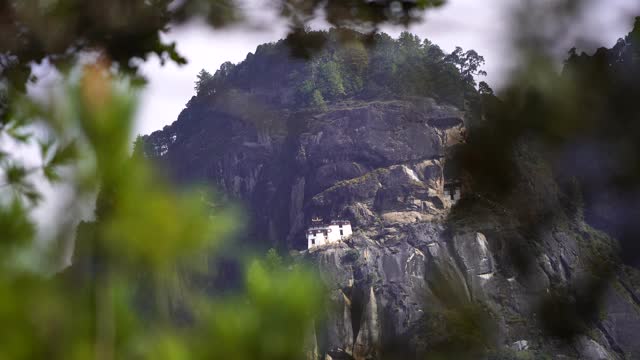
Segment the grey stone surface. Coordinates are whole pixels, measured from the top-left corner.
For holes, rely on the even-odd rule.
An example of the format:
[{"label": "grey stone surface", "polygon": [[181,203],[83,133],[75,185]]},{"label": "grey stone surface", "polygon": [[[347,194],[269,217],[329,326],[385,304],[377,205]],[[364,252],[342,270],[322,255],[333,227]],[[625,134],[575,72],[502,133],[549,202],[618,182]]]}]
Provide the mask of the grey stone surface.
[{"label": "grey stone surface", "polygon": [[[424,344],[425,322],[434,322],[438,313],[455,303],[485,306],[495,325],[495,347],[540,352],[558,358],[610,359],[640,358],[640,285],[640,281],[630,278],[618,279],[607,293],[603,317],[590,330],[591,337],[584,337],[573,346],[562,345],[540,334],[535,302],[555,289],[565,288],[583,277],[587,266],[585,255],[595,241],[581,220],[565,218],[562,223],[543,227],[534,237],[502,210],[489,207],[466,219],[452,216],[451,205],[443,191],[447,152],[464,140],[464,113],[429,99],[336,103],[321,113],[274,111],[269,123],[248,120],[210,105],[195,105],[183,112],[178,122],[149,138],[150,143],[168,151],[160,159],[177,182],[209,183],[247,209],[250,222],[245,239],[266,246],[303,250],[306,246],[304,232],[313,216],[350,220],[356,232],[350,240],[302,252],[302,258],[314,266],[329,291],[325,322],[317,324],[314,334],[312,358],[380,358],[383,345],[401,338],[407,341],[405,347],[420,348]],[[532,177],[523,182],[535,195],[526,200],[527,210],[535,215],[535,210],[559,203],[559,191],[551,176],[545,175],[534,165],[522,163],[522,171]],[[522,251],[533,257],[525,277],[509,249]],[[177,133],[176,141],[162,143]]]}]

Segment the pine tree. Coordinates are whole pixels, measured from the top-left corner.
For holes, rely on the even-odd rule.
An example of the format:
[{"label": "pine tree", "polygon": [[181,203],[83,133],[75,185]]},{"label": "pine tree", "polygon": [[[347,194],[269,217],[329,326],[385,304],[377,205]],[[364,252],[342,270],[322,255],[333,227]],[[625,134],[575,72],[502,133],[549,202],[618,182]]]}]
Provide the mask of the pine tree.
[{"label": "pine tree", "polygon": [[198,73],[197,78],[195,85],[195,89],[198,95],[199,95],[206,89],[208,84],[213,77],[209,72],[204,69],[203,69]]}]

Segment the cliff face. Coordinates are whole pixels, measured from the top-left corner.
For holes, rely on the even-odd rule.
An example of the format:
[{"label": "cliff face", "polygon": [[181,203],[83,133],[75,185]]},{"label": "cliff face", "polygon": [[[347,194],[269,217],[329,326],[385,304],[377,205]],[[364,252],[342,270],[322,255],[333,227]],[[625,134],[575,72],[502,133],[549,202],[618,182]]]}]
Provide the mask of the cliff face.
[{"label": "cliff face", "polygon": [[[314,264],[330,291],[331,304],[327,311],[328,321],[316,329],[318,352],[336,355],[345,353],[358,359],[407,357],[420,358],[444,346],[449,354],[454,346],[469,347],[468,339],[460,338],[456,324],[447,323],[450,318],[442,318],[442,314],[463,313],[470,306],[478,306],[485,315],[477,326],[485,332],[478,340],[500,349],[495,358],[517,358],[536,355],[583,359],[612,359],[635,358],[640,355],[636,336],[640,320],[640,303],[637,298],[638,288],[626,275],[618,275],[605,290],[602,309],[584,334],[569,342],[561,342],[544,335],[540,303],[553,289],[567,289],[587,275],[588,264],[583,260],[590,257],[593,247],[610,245],[608,238],[578,224],[557,225],[545,230],[536,250],[527,248],[527,240],[515,225],[504,227],[504,214],[488,212],[484,221],[465,222],[460,219],[437,219],[388,222],[376,232],[367,226],[346,242],[309,250],[304,256]],[[515,245],[525,251],[536,251],[537,255],[526,275],[519,271],[511,253],[507,249]],[[567,307],[553,310],[574,312],[580,305],[580,299]],[[557,313],[558,320],[566,314]]]},{"label": "cliff face", "polygon": [[[240,107],[222,109],[218,104],[194,100],[175,124],[147,137],[148,152],[155,153],[177,182],[207,182],[245,206],[251,218],[246,240],[260,245],[302,249],[306,246],[304,231],[313,216],[351,220],[356,233],[347,241],[302,252],[302,257],[313,263],[328,289],[330,298],[324,322],[317,324],[313,338],[314,356],[351,357],[359,359],[403,356],[414,357],[452,345],[502,348],[496,357],[547,355],[586,359],[616,359],[640,357],[640,344],[636,338],[640,325],[640,291],[635,270],[617,274],[604,290],[603,309],[579,337],[567,343],[542,335],[539,303],[544,296],[558,289],[569,289],[586,277],[592,256],[604,256],[613,246],[612,240],[586,226],[581,219],[563,213],[555,222],[541,227],[532,242],[531,235],[506,209],[478,198],[467,188],[464,197],[456,206],[444,192],[446,155],[465,138],[465,113],[423,97],[410,100],[343,102],[320,112],[274,111],[265,106],[259,116],[246,114]],[[541,203],[560,203],[560,193],[542,168],[525,168],[522,172],[542,179],[522,183],[533,188],[531,198],[522,203],[533,209]],[[469,342],[450,321],[461,311],[472,314],[483,329]],[[532,261],[521,262],[515,254],[531,254]],[[567,309],[579,308],[580,298],[575,300]]]},{"label": "cliff face", "polygon": [[206,103],[196,104],[183,112],[175,124],[151,135],[146,142],[177,182],[202,182],[213,185],[223,193],[245,205],[251,221],[247,238],[257,244],[303,249],[307,248],[304,233],[313,215],[331,219],[351,219],[357,227],[378,227],[394,221],[411,222],[430,219],[442,212],[446,201],[442,198],[443,158],[446,148],[460,141],[463,135],[462,113],[451,107],[439,104],[429,98],[400,101],[351,102],[334,106],[323,112],[273,112],[260,116],[258,121],[245,119],[241,113],[221,111]]}]

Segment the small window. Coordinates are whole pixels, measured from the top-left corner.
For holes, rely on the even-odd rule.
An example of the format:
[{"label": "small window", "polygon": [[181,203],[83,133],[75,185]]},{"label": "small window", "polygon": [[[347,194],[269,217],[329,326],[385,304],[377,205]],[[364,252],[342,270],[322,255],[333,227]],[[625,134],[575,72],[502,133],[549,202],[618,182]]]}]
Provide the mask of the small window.
[{"label": "small window", "polygon": [[343,235],[343,231],[341,228],[340,233],[341,237]]},{"label": "small window", "polygon": [[342,228],[344,226],[341,224],[340,223],[339,228]]},{"label": "small window", "polygon": [[311,240],[311,244],[314,245],[315,245],[315,240],[313,237]]}]

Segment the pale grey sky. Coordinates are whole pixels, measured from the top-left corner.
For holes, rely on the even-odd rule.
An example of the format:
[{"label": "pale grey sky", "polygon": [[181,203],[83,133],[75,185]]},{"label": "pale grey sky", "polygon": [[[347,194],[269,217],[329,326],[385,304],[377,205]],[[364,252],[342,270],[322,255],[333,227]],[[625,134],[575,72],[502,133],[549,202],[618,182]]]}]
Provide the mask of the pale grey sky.
[{"label": "pale grey sky", "polygon": [[[149,83],[142,95],[137,121],[136,133],[147,134],[172,123],[194,93],[193,85],[197,74],[203,68],[213,73],[225,61],[240,62],[260,44],[280,40],[286,33],[286,24],[264,5],[262,0],[249,0],[246,9],[250,26],[243,25],[223,30],[211,30],[202,24],[194,23],[171,30],[165,37],[177,42],[178,51],[189,60],[189,64],[181,67],[171,64],[163,66],[154,58],[143,65],[142,72],[148,77]],[[512,0],[449,0],[445,6],[428,12],[424,22],[412,26],[409,30],[423,38],[428,38],[446,51],[451,51],[457,46],[478,51],[486,60],[485,69],[488,73],[486,80],[493,88],[499,88],[514,63],[510,49],[510,9],[519,2]],[[640,0],[591,0],[592,5],[582,18],[581,22],[565,35],[566,50],[575,45],[582,50],[591,51],[600,46],[610,46],[631,29],[634,15],[640,14]],[[405,28],[397,27],[386,27],[382,30],[396,37]],[[564,56],[565,49],[561,50],[558,61]],[[319,21],[314,27],[325,27]]]}]

